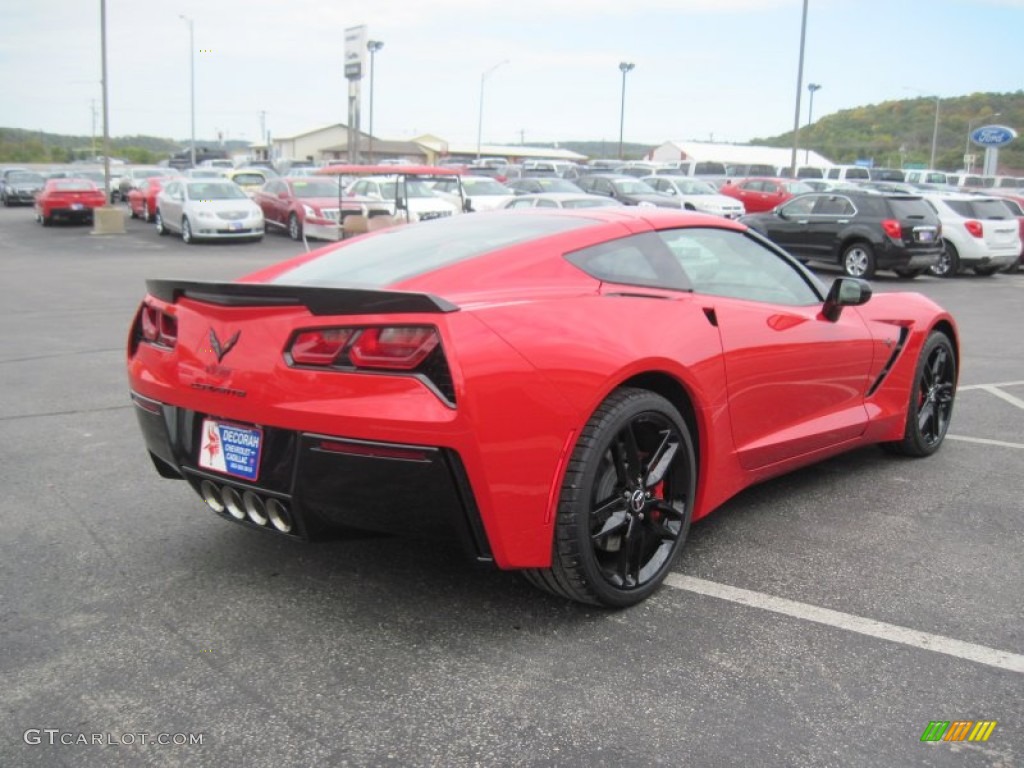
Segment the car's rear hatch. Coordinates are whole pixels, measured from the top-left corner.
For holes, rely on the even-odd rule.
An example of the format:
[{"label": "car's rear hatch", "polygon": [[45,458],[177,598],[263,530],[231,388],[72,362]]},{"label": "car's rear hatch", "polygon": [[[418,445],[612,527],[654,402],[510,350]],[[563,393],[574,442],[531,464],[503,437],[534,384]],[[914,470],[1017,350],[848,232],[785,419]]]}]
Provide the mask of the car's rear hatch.
[{"label": "car's rear hatch", "polygon": [[900,222],[903,244],[909,248],[934,248],[939,241],[941,234],[941,225],[937,217],[922,197],[914,196],[888,196],[887,201],[894,218]]}]

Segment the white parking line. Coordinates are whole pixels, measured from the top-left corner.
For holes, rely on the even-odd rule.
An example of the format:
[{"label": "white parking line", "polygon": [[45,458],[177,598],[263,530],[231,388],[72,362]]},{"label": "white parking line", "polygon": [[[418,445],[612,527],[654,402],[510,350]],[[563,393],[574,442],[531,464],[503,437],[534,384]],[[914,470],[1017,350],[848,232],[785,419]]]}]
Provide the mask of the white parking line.
[{"label": "white parking line", "polygon": [[1004,387],[1024,385],[1024,380],[1018,380],[1020,381],[1003,382],[988,384],[981,384],[958,386],[957,388],[957,392],[981,389],[986,389],[992,387]]},{"label": "white parking line", "polygon": [[1024,674],[1024,656],[903,627],[727,585],[673,573],[668,575],[664,583],[671,587],[841,629],[998,668]]},{"label": "white parking line", "polygon": [[1023,410],[1024,410],[1024,401],[1003,391],[993,384],[980,387],[982,390],[988,393],[1000,398],[1009,403]]},{"label": "white parking line", "polygon": [[1018,449],[1024,449],[1024,444],[990,439],[947,434],[946,439],[957,441],[967,442],[988,445]]}]

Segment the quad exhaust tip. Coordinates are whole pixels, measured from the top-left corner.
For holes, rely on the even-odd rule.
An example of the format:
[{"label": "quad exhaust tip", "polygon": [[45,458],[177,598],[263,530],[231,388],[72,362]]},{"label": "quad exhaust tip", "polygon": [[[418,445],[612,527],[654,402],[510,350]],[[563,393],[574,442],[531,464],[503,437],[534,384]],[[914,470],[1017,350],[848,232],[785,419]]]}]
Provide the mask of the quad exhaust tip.
[{"label": "quad exhaust tip", "polygon": [[200,482],[199,491],[203,500],[214,512],[221,513],[227,512],[235,519],[241,521],[248,520],[262,527],[270,526],[282,533],[288,534],[294,531],[295,523],[293,515],[283,502],[275,498],[264,498],[251,490],[240,491],[230,485],[218,486],[210,480],[205,479]]}]

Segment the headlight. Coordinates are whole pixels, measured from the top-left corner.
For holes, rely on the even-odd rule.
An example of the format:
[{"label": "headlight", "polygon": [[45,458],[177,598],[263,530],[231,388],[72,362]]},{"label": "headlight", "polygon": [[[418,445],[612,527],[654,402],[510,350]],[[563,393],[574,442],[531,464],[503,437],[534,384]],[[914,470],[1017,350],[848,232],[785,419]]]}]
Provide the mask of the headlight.
[{"label": "headlight", "polygon": [[215,214],[209,211],[201,210],[197,212],[197,217],[201,219],[211,219],[215,218]]},{"label": "headlight", "polygon": [[319,217],[319,213],[312,207],[304,203],[302,206],[305,216],[310,217]]}]

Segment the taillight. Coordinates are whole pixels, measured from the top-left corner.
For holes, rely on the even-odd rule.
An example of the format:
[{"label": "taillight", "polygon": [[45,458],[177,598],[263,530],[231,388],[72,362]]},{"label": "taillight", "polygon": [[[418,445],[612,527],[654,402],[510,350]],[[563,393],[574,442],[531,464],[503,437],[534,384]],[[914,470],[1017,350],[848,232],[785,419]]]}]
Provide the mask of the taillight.
[{"label": "taillight", "polygon": [[887,219],[880,222],[885,233],[890,237],[894,239],[902,239],[902,226],[899,220]]},{"label": "taillight", "polygon": [[964,222],[965,228],[970,235],[977,238],[983,238],[983,226],[981,222],[976,220],[968,220]]},{"label": "taillight", "polygon": [[139,311],[139,335],[142,340],[150,343],[173,348],[177,340],[177,320],[174,316],[144,302]]},{"label": "taillight", "polygon": [[355,371],[367,370],[414,374],[428,380],[447,401],[454,404],[455,396],[450,371],[442,349],[440,335],[434,326],[404,326],[346,327],[297,331],[285,350],[285,358],[289,365]]},{"label": "taillight", "polygon": [[289,350],[292,360],[298,365],[331,365],[336,359],[355,331],[351,329],[325,329],[303,332],[297,335]]},{"label": "taillight", "polygon": [[358,367],[409,370],[415,369],[440,342],[436,329],[429,327],[384,327],[363,330],[349,352],[350,359]]}]

